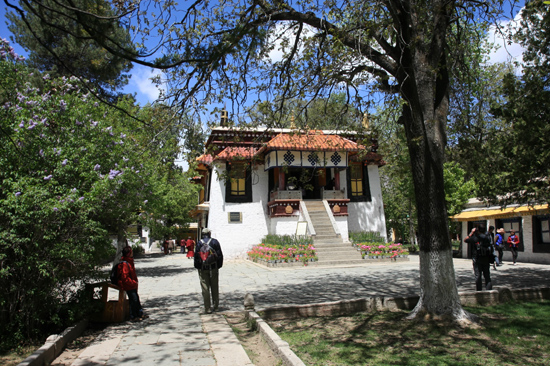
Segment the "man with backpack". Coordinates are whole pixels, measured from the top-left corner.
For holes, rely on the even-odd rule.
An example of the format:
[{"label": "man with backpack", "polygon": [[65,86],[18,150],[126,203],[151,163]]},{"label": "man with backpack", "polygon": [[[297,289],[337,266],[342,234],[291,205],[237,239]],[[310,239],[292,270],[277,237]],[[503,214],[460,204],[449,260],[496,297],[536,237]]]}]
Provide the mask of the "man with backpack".
[{"label": "man with backpack", "polygon": [[482,274],[485,279],[486,290],[492,290],[492,285],[490,275],[490,265],[493,261],[493,254],[492,243],[490,234],[485,232],[485,226],[481,226],[478,228],[473,228],[469,236],[466,237],[464,241],[470,245],[472,257],[476,283],[476,291],[482,291]]},{"label": "man with backpack", "polygon": [[219,274],[219,270],[223,264],[223,255],[220,244],[217,239],[211,238],[211,230],[205,227],[202,231],[202,238],[196,245],[194,256],[194,267],[198,270],[205,310],[205,313],[209,314],[218,310],[219,302],[219,286],[218,282]]}]

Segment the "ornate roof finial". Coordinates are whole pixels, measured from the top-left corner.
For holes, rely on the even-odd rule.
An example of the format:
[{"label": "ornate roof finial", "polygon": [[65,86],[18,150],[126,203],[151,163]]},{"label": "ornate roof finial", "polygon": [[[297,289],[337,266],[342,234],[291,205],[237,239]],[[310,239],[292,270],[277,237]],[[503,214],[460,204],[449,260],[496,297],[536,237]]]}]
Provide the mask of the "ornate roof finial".
[{"label": "ornate roof finial", "polygon": [[220,125],[223,127],[227,127],[229,123],[228,122],[228,113],[224,105],[224,108],[221,112]]},{"label": "ornate roof finial", "polygon": [[292,129],[296,129],[295,121],[294,110],[292,110],[291,119],[290,128]]},{"label": "ornate roof finial", "polygon": [[369,129],[369,124],[368,115],[365,111],[362,122],[363,127],[367,130]]}]

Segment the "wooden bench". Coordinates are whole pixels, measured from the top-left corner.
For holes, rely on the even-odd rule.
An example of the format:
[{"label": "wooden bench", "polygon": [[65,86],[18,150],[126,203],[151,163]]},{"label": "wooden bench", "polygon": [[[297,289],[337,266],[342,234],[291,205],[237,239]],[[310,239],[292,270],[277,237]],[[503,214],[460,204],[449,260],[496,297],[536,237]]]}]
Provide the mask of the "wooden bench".
[{"label": "wooden bench", "polygon": [[[101,297],[100,301],[103,303],[103,310],[92,316],[90,320],[98,322],[111,323],[116,323],[125,321],[129,319],[129,302],[126,295],[126,292],[119,287],[109,282],[105,281],[106,282],[101,282],[87,285],[94,294],[94,289],[100,287],[101,289]],[[109,300],[108,292],[110,288],[118,291],[118,300]]]}]

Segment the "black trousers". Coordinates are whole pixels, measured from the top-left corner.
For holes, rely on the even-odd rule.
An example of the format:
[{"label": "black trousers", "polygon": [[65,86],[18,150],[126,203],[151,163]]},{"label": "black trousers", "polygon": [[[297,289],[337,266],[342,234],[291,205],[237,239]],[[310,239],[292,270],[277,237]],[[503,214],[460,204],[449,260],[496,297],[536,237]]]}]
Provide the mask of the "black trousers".
[{"label": "black trousers", "polygon": [[482,274],[484,278],[486,290],[492,290],[492,285],[490,275],[490,263],[489,259],[485,258],[478,258],[473,260],[473,265],[475,276],[476,287],[476,291],[482,291]]},{"label": "black trousers", "polygon": [[511,250],[513,259],[513,263],[515,264],[517,260],[518,254],[518,249],[514,247],[511,247]]},{"label": "black trousers", "polygon": [[496,248],[498,252],[498,260],[499,264],[502,264],[503,250],[502,246],[497,246]]},{"label": "black trousers", "polygon": [[130,311],[130,317],[131,319],[136,318],[141,316],[143,312],[138,293],[137,294],[137,289],[132,289],[134,290],[127,290],[126,292],[128,296]]}]

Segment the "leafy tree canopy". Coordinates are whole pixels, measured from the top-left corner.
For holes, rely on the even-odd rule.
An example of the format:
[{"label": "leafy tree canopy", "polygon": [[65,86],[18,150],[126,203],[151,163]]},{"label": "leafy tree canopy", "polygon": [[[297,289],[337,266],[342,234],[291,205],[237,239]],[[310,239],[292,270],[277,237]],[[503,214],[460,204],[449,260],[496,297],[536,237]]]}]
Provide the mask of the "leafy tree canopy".
[{"label": "leafy tree canopy", "polygon": [[420,300],[410,317],[427,314],[467,321],[473,319],[460,305],[452,262],[444,187],[443,164],[445,160],[446,128],[449,109],[450,72],[449,47],[453,27],[457,30],[482,18],[491,19],[499,13],[503,1],[443,1],[360,0],[345,2],[326,0],[322,2],[310,1],[296,3],[277,0],[235,1],[216,3],[197,1],[180,8],[170,3],[148,1],[122,3],[116,8],[121,21],[144,39],[150,37],[153,29],[162,54],[153,61],[148,61],[151,49],[145,40],[136,52],[101,39],[99,28],[94,38],[112,52],[133,61],[167,70],[170,74],[167,95],[183,112],[191,100],[198,99],[203,106],[230,99],[237,109],[243,107],[249,98],[273,101],[282,107],[285,100],[308,100],[342,92],[349,96],[358,111],[368,110],[377,94],[373,92],[399,97],[402,101],[399,122],[403,124],[409,153],[417,208],[420,257]]},{"label": "leafy tree canopy", "polygon": [[[101,30],[101,38],[110,39],[128,49],[133,47],[128,31],[120,23],[113,19],[114,13],[110,3],[104,0],[55,1],[53,0],[41,1],[36,9],[24,0],[19,2],[19,8],[7,14],[7,18],[10,22],[9,28],[13,35],[13,40],[30,53],[26,64],[39,70],[50,73],[52,77],[64,76],[69,77],[74,75],[88,80],[100,91],[102,96],[111,98],[116,95],[118,90],[128,83],[129,74],[132,64],[124,58],[109,52],[90,36],[87,27]],[[73,11],[72,8],[80,8],[82,12]],[[60,12],[66,16],[59,16]],[[85,22],[85,26],[80,25]]]},{"label": "leafy tree canopy", "polygon": [[494,116],[504,119],[512,128],[498,133],[488,145],[492,154],[491,164],[485,172],[481,172],[477,178],[480,186],[480,195],[492,201],[507,204],[514,202],[550,202],[550,186],[548,182],[550,175],[550,142],[548,138],[550,134],[550,126],[548,122],[550,115],[550,36],[547,31],[550,27],[550,8],[542,0],[528,1],[521,14],[521,29],[513,36],[526,50],[523,55],[523,74],[519,77],[509,72],[504,79],[503,90],[506,103],[494,106],[492,110]]},{"label": "leafy tree canopy", "polygon": [[[162,134],[151,126],[141,124],[126,114],[102,104],[75,78],[51,78],[46,74],[42,75],[40,89],[28,81],[32,72],[24,66],[5,40],[0,40],[0,99],[4,102],[0,108],[0,246],[0,330],[1,348],[20,344],[56,326],[65,326],[86,310],[84,303],[75,303],[84,283],[101,276],[97,270],[115,254],[110,238],[131,223],[154,224],[169,217],[174,225],[184,226],[190,219],[186,215],[195,203],[194,187],[179,170],[173,168],[174,150],[178,148],[170,133]],[[135,108],[129,100],[120,100],[121,108],[127,110]]]}]

